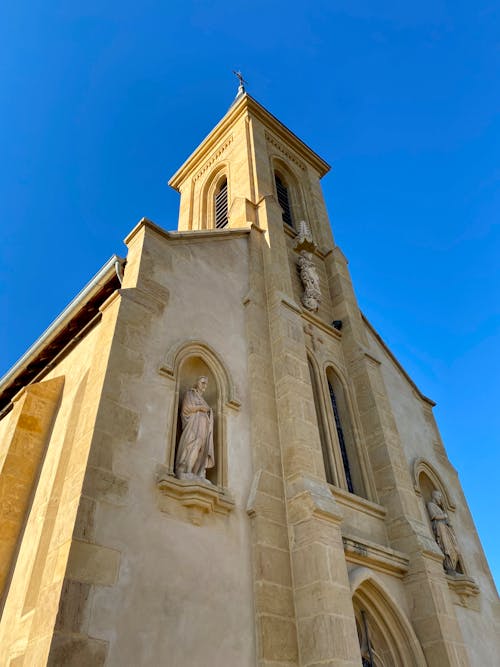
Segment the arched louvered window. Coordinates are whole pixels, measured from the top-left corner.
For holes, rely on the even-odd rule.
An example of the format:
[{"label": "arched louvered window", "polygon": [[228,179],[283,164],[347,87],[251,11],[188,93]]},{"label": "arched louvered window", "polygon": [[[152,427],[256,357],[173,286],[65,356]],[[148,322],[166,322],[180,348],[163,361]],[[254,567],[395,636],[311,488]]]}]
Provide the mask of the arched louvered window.
[{"label": "arched louvered window", "polygon": [[283,212],[282,217],[284,222],[293,227],[293,222],[292,213],[288,188],[286,184],[280,176],[275,172],[275,181],[278,200]]},{"label": "arched louvered window", "polygon": [[214,196],[214,201],[215,213],[214,217],[215,221],[215,227],[218,229],[224,228],[228,223],[228,186],[227,179],[225,176],[219,184]]}]

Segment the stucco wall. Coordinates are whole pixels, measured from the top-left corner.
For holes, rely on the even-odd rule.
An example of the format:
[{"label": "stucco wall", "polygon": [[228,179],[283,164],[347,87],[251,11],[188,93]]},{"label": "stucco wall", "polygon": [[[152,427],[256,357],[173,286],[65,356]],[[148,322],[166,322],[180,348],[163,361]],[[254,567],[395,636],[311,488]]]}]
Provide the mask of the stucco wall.
[{"label": "stucco wall", "polygon": [[[190,243],[174,241],[148,227],[143,238],[131,240],[131,254],[140,254],[123,286],[120,309],[99,416],[84,493],[94,505],[92,516],[91,543],[117,554],[118,565],[102,586],[95,583],[99,573],[85,572],[76,562],[67,574],[68,579],[94,581],[85,611],[85,632],[88,637],[107,643],[106,665],[141,664],[198,665],[254,665],[255,660],[251,552],[246,504],[252,476],[250,448],[244,311],[242,301],[248,290],[248,253],[246,237]],[[236,506],[227,516],[213,516],[196,526],[186,520],[185,512],[174,502],[166,505],[156,485],[156,467],[169,461],[171,413],[175,400],[176,380],[159,371],[169,350],[191,339],[202,340],[221,358],[231,377],[242,408],[226,410],[228,487]],[[107,489],[94,481],[103,479],[103,468],[109,468]],[[122,436],[121,418],[132,424]]]}]

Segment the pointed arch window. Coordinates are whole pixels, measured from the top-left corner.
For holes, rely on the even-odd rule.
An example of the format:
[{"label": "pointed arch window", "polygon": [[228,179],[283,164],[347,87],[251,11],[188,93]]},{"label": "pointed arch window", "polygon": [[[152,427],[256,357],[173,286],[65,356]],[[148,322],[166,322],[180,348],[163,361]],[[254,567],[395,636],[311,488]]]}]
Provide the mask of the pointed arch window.
[{"label": "pointed arch window", "polygon": [[223,177],[219,183],[214,195],[214,214],[215,228],[220,229],[228,225],[228,185],[227,178]]},{"label": "pointed arch window", "polygon": [[330,411],[331,437],[333,443],[333,457],[336,463],[337,477],[342,482],[338,485],[345,487],[350,492],[365,498],[367,493],[355,437],[355,433],[346,390],[340,378],[331,366],[326,370],[326,376]]},{"label": "pointed arch window", "polygon": [[275,182],[278,202],[281,207],[283,212],[282,215],[283,221],[287,224],[292,227],[294,226],[293,221],[292,210],[290,200],[289,189],[284,179],[279,174],[275,172]]},{"label": "pointed arch window", "polygon": [[321,446],[326,479],[329,484],[336,485],[337,483],[334,471],[335,467],[329,442],[325,429],[325,423],[321,411],[320,392],[312,361],[308,355],[308,364],[316,414],[320,437]]},{"label": "pointed arch window", "polygon": [[343,465],[348,490],[352,493],[354,493],[354,484],[353,486],[351,471],[343,429],[336,397],[332,384],[328,380],[328,385],[330,398],[334,419]]}]

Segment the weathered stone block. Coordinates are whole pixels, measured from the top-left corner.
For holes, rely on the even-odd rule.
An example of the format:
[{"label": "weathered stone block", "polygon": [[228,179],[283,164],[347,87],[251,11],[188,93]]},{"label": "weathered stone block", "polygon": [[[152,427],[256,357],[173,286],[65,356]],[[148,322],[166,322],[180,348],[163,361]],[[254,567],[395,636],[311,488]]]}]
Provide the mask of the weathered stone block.
[{"label": "weathered stone block", "polygon": [[255,569],[257,581],[264,581],[290,587],[291,585],[290,562],[289,552],[262,545],[254,547]]},{"label": "weathered stone block", "polygon": [[91,583],[101,585],[113,585],[117,580],[120,564],[120,552],[106,547],[74,540],[71,547],[67,568],[67,578],[78,582]]},{"label": "weathered stone block", "polygon": [[261,615],[258,620],[261,630],[262,643],[261,648],[261,657],[269,660],[290,661],[294,662],[298,660],[297,649],[297,641],[295,624],[292,620],[288,620],[272,616]]},{"label": "weathered stone block", "polygon": [[103,667],[106,661],[108,646],[107,642],[86,637],[63,635],[56,632],[54,635],[47,665],[49,667]]}]

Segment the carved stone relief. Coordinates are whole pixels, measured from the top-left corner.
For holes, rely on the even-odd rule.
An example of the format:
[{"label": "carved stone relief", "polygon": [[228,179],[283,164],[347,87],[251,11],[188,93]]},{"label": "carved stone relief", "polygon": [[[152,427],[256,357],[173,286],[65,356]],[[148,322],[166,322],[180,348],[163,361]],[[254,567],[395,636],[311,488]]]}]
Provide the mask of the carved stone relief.
[{"label": "carved stone relief", "polygon": [[318,311],[321,301],[321,296],[319,276],[315,266],[312,260],[312,254],[304,250],[300,252],[297,263],[301,280],[304,288],[304,292],[302,298],[302,303],[307,310],[314,312]]},{"label": "carved stone relief", "polygon": [[297,265],[301,281],[304,288],[304,292],[302,298],[302,303],[306,309],[312,312],[317,312],[321,302],[321,296],[319,276],[313,261],[312,254],[316,249],[316,244],[314,243],[311,231],[308,225],[305,221],[300,221],[299,226],[299,230],[294,244],[294,248],[299,254]]}]

